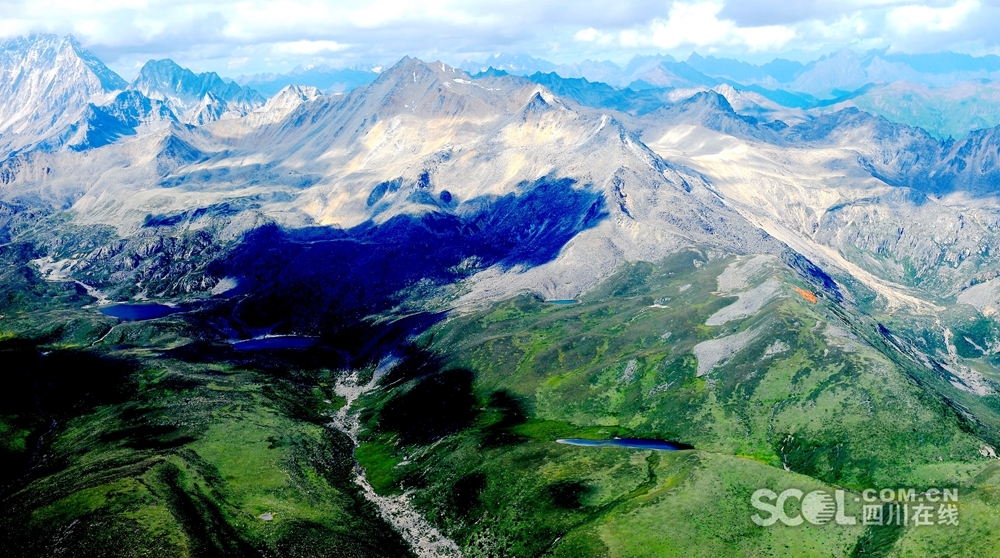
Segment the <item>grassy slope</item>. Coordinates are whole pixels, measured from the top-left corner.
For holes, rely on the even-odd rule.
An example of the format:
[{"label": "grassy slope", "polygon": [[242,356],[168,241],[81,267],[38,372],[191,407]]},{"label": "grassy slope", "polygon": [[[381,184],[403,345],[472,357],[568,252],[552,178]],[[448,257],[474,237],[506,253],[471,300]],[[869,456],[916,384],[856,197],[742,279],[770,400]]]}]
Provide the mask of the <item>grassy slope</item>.
[{"label": "grassy slope", "polygon": [[[323,415],[334,411],[337,404],[330,388],[334,377],[321,371],[275,377],[262,371],[147,357],[135,359],[136,369],[127,377],[132,389],[122,397],[58,418],[54,429],[46,435],[28,477],[4,497],[5,514],[0,522],[7,555],[50,555],[60,550],[79,555],[253,556],[277,554],[303,556],[395,556],[407,554],[406,548],[360,496],[351,480],[351,442],[325,426]],[[87,374],[96,370],[81,368],[66,373]],[[258,518],[262,513],[273,513],[273,522]],[[5,357],[20,349],[2,348]]]},{"label": "grassy slope", "polygon": [[[942,378],[911,368],[866,322],[826,298],[813,305],[793,290],[810,287],[787,272],[776,273],[783,294],[752,316],[709,328],[705,319],[736,299],[714,293],[717,277],[732,261],[688,252],[656,264],[631,264],[576,305],[553,305],[525,296],[438,325],[420,340],[427,350],[414,352],[390,378],[389,388],[362,401],[369,429],[356,457],[382,494],[412,488],[415,502],[473,556],[772,556],[925,555],[932,551],[988,556],[1000,531],[997,462],[981,459],[979,434],[997,424],[990,399],[954,392]],[[11,254],[8,246],[0,313],[0,351],[9,363],[0,438],[6,470],[0,533],[5,555],[289,555],[400,556],[408,551],[351,484],[349,440],[322,426],[340,403],[331,391],[336,366],[321,354],[304,359],[279,354],[261,362],[202,352],[169,351],[203,335],[181,316],[123,325],[82,307],[91,300],[70,284],[46,283],[18,266],[32,254]],[[758,487],[843,488],[962,486],[961,527],[890,532],[828,526],[762,529],[750,522],[749,494]],[[694,445],[698,450],[669,453],[553,444],[558,437],[605,438],[614,435],[672,439]],[[729,361],[700,378],[691,351],[698,342],[749,331],[758,334]],[[981,424],[958,418],[955,408],[973,409]],[[885,322],[919,336],[921,324]],[[831,335],[830,324],[855,334],[854,340]],[[785,350],[768,355],[778,339]]]},{"label": "grassy slope", "polygon": [[[335,358],[320,353],[309,357],[275,354],[266,359],[233,359],[231,351],[164,352],[200,336],[184,319],[175,316],[155,321],[120,324],[83,305],[93,301],[70,283],[46,283],[22,265],[32,254],[12,253],[10,244],[0,250],[6,263],[0,295],[0,358],[4,389],[0,396],[0,458],[4,472],[0,490],[0,554],[7,556],[409,556],[408,547],[378,516],[353,483],[351,442],[327,426],[328,416],[344,402],[333,393]],[[271,512],[272,522],[258,517]]]},{"label": "grassy slope", "polygon": [[[779,273],[783,295],[752,317],[709,328],[705,319],[735,299],[714,294],[717,276],[733,261],[683,253],[658,264],[632,264],[574,306],[554,305],[524,296],[445,323],[424,337],[429,348],[442,356],[445,368],[468,369],[476,375],[472,389],[483,407],[474,420],[453,425],[452,434],[435,443],[406,443],[406,435],[384,427],[385,394],[368,400],[371,435],[360,456],[383,490],[414,489],[416,500],[473,555],[526,556],[544,554],[583,556],[847,555],[874,546],[879,552],[941,547],[985,549],[1000,532],[995,496],[995,464],[978,455],[982,443],[941,399],[917,385],[912,374],[866,343],[863,323],[852,340],[832,335],[830,325],[850,332],[844,309],[828,299],[812,305],[792,289],[810,287],[786,272]],[[749,495],[757,488],[840,486],[851,490],[889,486],[955,486],[963,487],[963,514],[961,528],[934,532],[913,529],[873,539],[859,528],[760,528],[750,522]],[[567,447],[553,443],[559,436],[608,437],[612,435],[673,439],[694,445],[698,450],[674,453]],[[691,349],[699,342],[748,330],[760,333],[725,364],[699,378]],[[392,387],[395,399],[420,380],[412,380]],[[785,344],[784,352],[765,354],[777,339]]]}]

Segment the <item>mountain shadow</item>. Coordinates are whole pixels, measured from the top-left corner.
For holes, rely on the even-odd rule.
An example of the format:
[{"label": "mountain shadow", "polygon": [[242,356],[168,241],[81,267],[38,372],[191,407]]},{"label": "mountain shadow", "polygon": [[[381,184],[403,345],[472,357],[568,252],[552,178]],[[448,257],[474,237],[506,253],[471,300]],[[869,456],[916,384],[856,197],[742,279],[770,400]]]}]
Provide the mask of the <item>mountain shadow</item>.
[{"label": "mountain shadow", "polygon": [[498,266],[504,269],[537,267],[555,259],[564,245],[582,231],[594,227],[608,215],[602,193],[585,188],[575,188],[573,179],[541,179],[533,184],[523,184],[519,194],[470,199],[451,212],[435,211],[417,215],[396,215],[381,223],[370,221],[349,229],[318,227],[295,229],[267,226],[254,231],[226,258],[211,265],[212,275],[238,277],[247,295],[230,307],[236,328],[268,328],[276,332],[322,332],[330,335],[354,326],[367,317],[390,310],[414,295],[425,296],[439,287],[453,283],[489,267]]}]

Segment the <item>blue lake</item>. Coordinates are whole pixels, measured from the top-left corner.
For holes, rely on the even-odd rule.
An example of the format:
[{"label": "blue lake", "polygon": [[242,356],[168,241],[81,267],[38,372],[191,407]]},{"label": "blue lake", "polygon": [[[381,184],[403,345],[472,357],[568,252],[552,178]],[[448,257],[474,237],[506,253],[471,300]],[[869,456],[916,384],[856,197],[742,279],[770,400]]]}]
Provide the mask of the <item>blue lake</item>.
[{"label": "blue lake", "polygon": [[315,345],[319,342],[319,338],[313,337],[291,336],[276,336],[240,341],[233,344],[233,347],[238,350],[260,350],[283,349],[302,349],[309,348]]},{"label": "blue lake", "polygon": [[673,442],[658,440],[623,438],[619,438],[602,440],[582,439],[571,438],[569,439],[559,439],[555,442],[568,445],[591,447],[622,447],[636,449],[641,449],[667,451],[674,451],[694,449],[693,446],[677,442]]},{"label": "blue lake", "polygon": [[136,321],[160,318],[175,313],[185,311],[181,308],[154,303],[126,303],[124,304],[117,304],[100,308],[100,312],[106,315],[129,321]]},{"label": "blue lake", "polygon": [[578,303],[578,301],[574,299],[553,299],[551,300],[544,301],[550,304],[563,305],[570,305]]}]

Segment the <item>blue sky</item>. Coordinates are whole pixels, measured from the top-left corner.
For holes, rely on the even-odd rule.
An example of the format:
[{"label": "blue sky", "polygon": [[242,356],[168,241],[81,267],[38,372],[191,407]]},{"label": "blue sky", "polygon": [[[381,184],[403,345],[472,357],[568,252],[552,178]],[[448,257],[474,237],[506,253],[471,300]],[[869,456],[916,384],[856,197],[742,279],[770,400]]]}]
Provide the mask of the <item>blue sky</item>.
[{"label": "blue sky", "polygon": [[183,0],[4,0],[0,7],[0,37],[38,32],[71,33],[125,78],[131,78],[140,64],[151,58],[169,57],[196,70],[214,70],[224,75],[287,71],[299,64],[347,65],[390,63],[405,55],[456,63],[466,59],[478,60],[498,52],[521,52],[558,62],[603,58],[622,63],[635,54],[668,53],[684,60],[692,51],[761,62],[780,56],[805,61],[841,48],[920,52],[950,50],[978,55],[1000,52],[1000,0],[946,0],[918,3],[894,0],[742,0],[594,1],[502,0],[476,1],[422,0],[373,2],[298,0],[216,0],[208,3]]}]

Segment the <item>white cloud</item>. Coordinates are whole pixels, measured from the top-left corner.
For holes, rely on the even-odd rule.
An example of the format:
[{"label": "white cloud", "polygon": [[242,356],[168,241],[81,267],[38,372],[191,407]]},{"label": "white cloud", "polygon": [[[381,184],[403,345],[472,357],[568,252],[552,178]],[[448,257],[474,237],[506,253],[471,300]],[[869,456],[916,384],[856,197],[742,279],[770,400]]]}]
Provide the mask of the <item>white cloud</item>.
[{"label": "white cloud", "polygon": [[650,42],[657,47],[667,49],[672,49],[682,45],[689,44],[697,46],[705,46],[724,42],[732,35],[733,23],[726,21],[719,21],[716,17],[723,5],[710,2],[691,3],[674,2],[667,20],[655,20],[651,27]]},{"label": "white cloud", "polygon": [[278,52],[296,54],[314,55],[323,52],[335,52],[343,50],[348,47],[335,41],[323,40],[313,41],[303,40],[299,41],[278,43],[274,44],[274,49]]},{"label": "white cloud", "polygon": [[574,34],[574,40],[582,42],[595,42],[598,36],[598,31],[592,27],[583,29]]},{"label": "white cloud", "polygon": [[[576,32],[573,36],[574,41],[582,43],[592,43],[599,46],[608,46],[613,44],[618,40],[614,34],[602,32],[590,27],[591,28],[582,29]],[[558,43],[554,43],[554,45],[558,45]]]},{"label": "white cloud", "polygon": [[72,33],[114,68],[130,74],[135,64],[153,58],[170,57],[199,71],[231,67],[247,72],[286,71],[299,64],[391,63],[404,55],[458,62],[464,58],[479,59],[492,52],[522,52],[559,61],[612,59],[621,62],[638,53],[668,52],[682,57],[694,50],[739,58],[753,53],[825,53],[841,48],[904,48],[911,51],[947,49],[986,52],[1000,48],[1000,36],[995,32],[1000,16],[993,0],[795,0],[783,3],[763,0],[576,0],[571,8],[556,0],[212,0],[4,0],[0,2],[0,36],[16,36],[33,32]]},{"label": "white cloud", "polygon": [[[672,50],[683,46],[708,47],[744,46],[753,51],[775,50],[783,46],[796,37],[795,30],[783,25],[775,25],[751,27],[739,27],[732,20],[719,19],[718,15],[724,6],[720,3],[708,1],[690,3],[677,1],[672,4],[667,19],[655,19],[643,28],[622,30],[619,34],[619,43],[626,48],[652,46],[659,49]],[[595,36],[598,32],[592,28],[580,32]]]},{"label": "white cloud", "polygon": [[958,0],[954,5],[941,8],[934,8],[923,5],[907,5],[890,10],[887,15],[887,21],[890,27],[901,34],[907,34],[916,31],[944,32],[954,30],[967,21],[970,15],[978,11],[982,4],[977,0]]},{"label": "white cloud", "polygon": [[773,25],[769,26],[738,28],[733,30],[734,35],[740,38],[741,42],[749,47],[751,51],[776,51],[783,47],[795,38],[797,35],[796,31],[784,25]]}]

